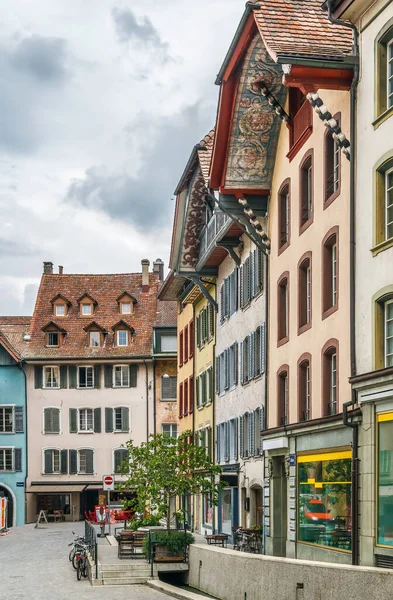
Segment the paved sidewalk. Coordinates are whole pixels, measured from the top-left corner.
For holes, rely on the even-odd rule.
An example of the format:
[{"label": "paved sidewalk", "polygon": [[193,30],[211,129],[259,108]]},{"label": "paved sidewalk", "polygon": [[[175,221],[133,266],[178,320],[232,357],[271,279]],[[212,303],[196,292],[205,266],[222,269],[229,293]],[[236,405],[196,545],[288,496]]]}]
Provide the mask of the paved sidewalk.
[{"label": "paved sidewalk", "polygon": [[0,538],[0,600],[71,600],[75,598],[79,600],[143,600],[164,600],[169,597],[146,586],[112,586],[92,587],[88,580],[77,581],[76,573],[68,559],[69,550],[68,545],[73,539],[72,530],[79,534],[84,534],[84,523],[78,523],[44,524],[35,530],[34,525],[27,525],[14,528],[9,535]]}]

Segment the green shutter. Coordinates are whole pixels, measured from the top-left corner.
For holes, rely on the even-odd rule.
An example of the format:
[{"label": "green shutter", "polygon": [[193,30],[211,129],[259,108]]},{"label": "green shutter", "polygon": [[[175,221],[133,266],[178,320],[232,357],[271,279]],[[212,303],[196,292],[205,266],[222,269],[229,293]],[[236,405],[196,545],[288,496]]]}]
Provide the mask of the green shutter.
[{"label": "green shutter", "polygon": [[53,451],[51,450],[45,450],[44,453],[44,473],[47,474],[52,474],[53,472],[53,466],[52,455]]},{"label": "green shutter", "polygon": [[224,308],[224,282],[221,286],[220,291],[220,321],[221,325],[223,323],[225,319]]},{"label": "green shutter", "polygon": [[131,365],[130,366],[130,387],[137,387],[137,380],[138,366],[137,364],[133,364]]},{"label": "green shutter", "polygon": [[243,308],[244,304],[244,268],[242,264],[240,267],[239,279],[240,295],[240,307]]},{"label": "green shutter", "polygon": [[240,457],[243,458],[244,456],[244,417],[242,414],[239,419],[239,424],[240,450]]},{"label": "green shutter", "polygon": [[113,371],[113,367],[110,365],[105,365],[104,370],[104,384],[106,388],[111,388],[113,384],[113,379],[112,375]]},{"label": "green shutter", "polygon": [[200,345],[200,317],[199,315],[196,319],[196,330],[197,346],[199,349]]},{"label": "green shutter", "polygon": [[209,317],[209,336],[210,338],[214,337],[214,331],[215,313],[214,308],[209,303],[209,310],[210,308]]},{"label": "green shutter", "polygon": [[216,458],[217,464],[220,464],[221,460],[220,453],[220,425],[217,425],[216,428]]},{"label": "green shutter", "polygon": [[220,356],[216,357],[216,370],[215,374],[216,386],[216,394],[220,395]]},{"label": "green shutter", "polygon": [[51,432],[54,433],[60,433],[60,409],[56,408],[49,409],[51,412],[51,428],[52,426]]},{"label": "green shutter", "polygon": [[34,370],[35,376],[35,389],[37,389],[42,388],[43,384],[43,367],[41,366],[35,366]]},{"label": "green shutter", "polygon": [[105,431],[108,433],[113,432],[113,409],[110,407],[106,407],[105,410]]},{"label": "green shutter", "polygon": [[69,425],[70,433],[77,433],[78,430],[77,425],[77,410],[70,407],[69,412]]},{"label": "green shutter", "polygon": [[68,451],[66,450],[61,450],[61,474],[67,474],[68,472]]},{"label": "green shutter", "polygon": [[72,365],[70,366],[69,367],[69,388],[71,389],[75,389],[77,386],[77,367]]},{"label": "green shutter", "polygon": [[44,433],[52,433],[52,409],[50,408],[45,408],[44,411]]},{"label": "green shutter", "polygon": [[127,407],[123,407],[121,408],[122,422],[122,431],[128,433],[130,428],[129,421],[129,408]]},{"label": "green shutter", "polygon": [[95,365],[94,368],[94,388],[98,388],[97,389],[101,387],[101,365]]},{"label": "green shutter", "polygon": [[75,450],[69,450],[69,462],[70,466],[69,471],[70,474],[77,474],[77,451]]},{"label": "green shutter", "polygon": [[67,366],[60,366],[60,388],[63,389],[67,388]]},{"label": "green shutter", "polygon": [[213,400],[214,393],[213,378],[213,368],[211,367],[210,366],[207,372],[208,378],[208,402],[212,402]]},{"label": "green shutter", "polygon": [[15,448],[14,453],[14,466],[15,472],[21,472],[22,470],[22,449],[20,448]]},{"label": "green shutter", "polygon": [[94,411],[94,432],[97,433],[101,433],[101,408],[95,408]]},{"label": "green shutter", "polygon": [[24,411],[24,407],[22,406],[15,406],[14,410],[15,422],[15,433],[23,433],[24,431],[24,417],[23,419]]},{"label": "green shutter", "polygon": [[89,449],[87,449],[85,450],[86,456],[86,473],[89,474],[94,474],[93,456],[94,456],[93,450]]},{"label": "green shutter", "polygon": [[196,403],[197,409],[200,405],[200,389],[199,380],[199,376],[197,376],[196,379]]}]

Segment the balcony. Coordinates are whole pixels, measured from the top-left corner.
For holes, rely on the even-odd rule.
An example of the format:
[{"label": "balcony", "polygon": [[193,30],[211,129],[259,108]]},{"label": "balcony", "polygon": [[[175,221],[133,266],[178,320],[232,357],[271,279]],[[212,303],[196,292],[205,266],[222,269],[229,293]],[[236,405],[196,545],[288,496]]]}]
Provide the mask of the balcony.
[{"label": "balcony", "polygon": [[292,119],[290,123],[290,149],[287,156],[291,161],[311,134],[312,133],[313,111],[311,104],[306,100],[305,100]]},{"label": "balcony", "polygon": [[221,239],[227,231],[230,226],[232,221],[229,216],[222,212],[217,210],[202,231],[200,237],[200,244],[198,264],[204,261],[210,254],[215,247],[215,243]]}]

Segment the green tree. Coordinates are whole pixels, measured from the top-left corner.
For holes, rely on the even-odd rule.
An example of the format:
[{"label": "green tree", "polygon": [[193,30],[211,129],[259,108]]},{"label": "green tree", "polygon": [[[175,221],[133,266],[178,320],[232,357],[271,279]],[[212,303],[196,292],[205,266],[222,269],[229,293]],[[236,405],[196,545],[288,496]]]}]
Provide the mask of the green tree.
[{"label": "green tree", "polygon": [[221,473],[221,468],[213,463],[209,457],[205,447],[192,440],[192,431],[185,431],[178,437],[165,437],[160,434],[150,437],[149,441],[138,446],[131,440],[126,443],[127,455],[120,467],[119,472],[128,477],[121,485],[121,489],[131,489],[135,495],[129,506],[138,512],[144,512],[147,508],[159,518],[166,518],[169,530],[171,517],[171,507],[175,498],[180,498],[187,494],[196,494],[201,493],[209,496],[213,505],[218,505],[218,487],[215,482],[216,476]]}]

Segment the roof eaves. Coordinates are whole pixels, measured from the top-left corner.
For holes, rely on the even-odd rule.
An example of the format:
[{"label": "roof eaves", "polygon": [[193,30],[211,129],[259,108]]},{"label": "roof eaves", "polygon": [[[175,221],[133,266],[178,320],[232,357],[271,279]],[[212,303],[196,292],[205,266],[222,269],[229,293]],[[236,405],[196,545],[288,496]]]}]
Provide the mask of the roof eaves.
[{"label": "roof eaves", "polygon": [[4,335],[1,331],[0,333],[0,344],[11,356],[16,362],[20,362],[21,358],[20,354],[12,345]]},{"label": "roof eaves", "polygon": [[196,144],[193,148],[190,156],[182,175],[176,188],[173,194],[178,195],[182,191],[187,183],[187,178],[190,173],[193,169],[195,165],[196,161],[198,157],[197,152],[202,149],[201,144]]},{"label": "roof eaves", "polygon": [[338,68],[342,69],[353,70],[356,63],[356,57],[352,56],[332,58],[321,57],[310,55],[311,56],[298,55],[278,54],[276,61],[279,64],[312,66],[319,67],[336,69]]}]

